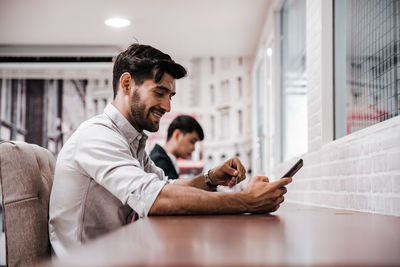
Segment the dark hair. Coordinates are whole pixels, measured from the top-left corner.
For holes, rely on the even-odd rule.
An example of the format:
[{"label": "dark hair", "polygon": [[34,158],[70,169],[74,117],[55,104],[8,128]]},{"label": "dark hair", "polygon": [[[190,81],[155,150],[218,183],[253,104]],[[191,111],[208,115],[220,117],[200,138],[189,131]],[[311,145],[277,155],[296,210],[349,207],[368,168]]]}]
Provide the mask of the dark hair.
[{"label": "dark hair", "polygon": [[202,128],[198,122],[192,117],[187,115],[181,115],[177,117],[171,122],[171,123],[168,128],[167,141],[172,137],[173,132],[177,129],[186,134],[186,133],[190,133],[194,131],[196,131],[201,141],[202,140],[204,139],[204,134]]},{"label": "dark hair", "polygon": [[146,79],[154,79],[155,82],[159,82],[162,78],[165,72],[171,75],[175,79],[180,79],[186,75],[186,71],[184,67],[172,60],[170,56],[148,45],[143,45],[136,43],[134,43],[118,55],[115,61],[113,69],[113,83],[114,99],[118,91],[119,86],[118,85],[121,75],[128,71],[134,80],[136,85],[140,86]]}]

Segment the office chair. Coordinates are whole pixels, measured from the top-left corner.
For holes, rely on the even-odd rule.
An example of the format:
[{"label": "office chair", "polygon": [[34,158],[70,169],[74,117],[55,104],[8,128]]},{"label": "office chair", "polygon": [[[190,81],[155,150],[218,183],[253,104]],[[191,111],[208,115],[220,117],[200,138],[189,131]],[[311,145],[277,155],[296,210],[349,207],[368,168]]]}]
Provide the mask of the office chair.
[{"label": "office chair", "polygon": [[51,152],[39,146],[24,142],[12,141],[0,141],[0,182],[2,193],[2,201],[6,247],[6,262],[7,266],[33,265],[43,260],[51,258],[51,246],[49,241],[48,228],[48,212],[50,192],[52,187],[55,164],[55,159]]}]

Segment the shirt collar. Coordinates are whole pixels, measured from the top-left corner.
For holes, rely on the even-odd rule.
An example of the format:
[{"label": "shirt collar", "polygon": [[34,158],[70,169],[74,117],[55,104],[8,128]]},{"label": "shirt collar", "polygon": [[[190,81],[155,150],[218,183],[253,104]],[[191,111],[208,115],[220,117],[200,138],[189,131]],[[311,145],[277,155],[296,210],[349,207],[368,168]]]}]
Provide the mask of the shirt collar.
[{"label": "shirt collar", "polygon": [[105,107],[104,112],[104,114],[110,118],[116,125],[121,131],[122,133],[129,142],[133,142],[136,139],[143,142],[147,140],[148,136],[142,131],[143,132],[138,132],[130,123],[111,102]]}]

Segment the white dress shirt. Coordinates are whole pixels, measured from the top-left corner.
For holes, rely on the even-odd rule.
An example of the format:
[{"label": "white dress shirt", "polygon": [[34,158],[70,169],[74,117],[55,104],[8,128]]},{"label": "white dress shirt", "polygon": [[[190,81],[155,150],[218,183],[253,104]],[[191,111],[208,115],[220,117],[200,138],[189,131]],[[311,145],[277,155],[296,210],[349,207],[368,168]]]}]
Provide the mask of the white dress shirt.
[{"label": "white dress shirt", "polygon": [[139,133],[128,121],[111,103],[105,107],[104,113],[82,123],[65,144],[59,154],[57,160],[53,185],[50,198],[49,217],[49,228],[50,240],[55,253],[60,256],[65,254],[70,248],[81,244],[92,238],[125,224],[126,210],[132,211],[132,209],[141,217],[146,216],[164,185],[169,183],[162,170],[153,163],[144,150],[147,137],[144,133]]}]

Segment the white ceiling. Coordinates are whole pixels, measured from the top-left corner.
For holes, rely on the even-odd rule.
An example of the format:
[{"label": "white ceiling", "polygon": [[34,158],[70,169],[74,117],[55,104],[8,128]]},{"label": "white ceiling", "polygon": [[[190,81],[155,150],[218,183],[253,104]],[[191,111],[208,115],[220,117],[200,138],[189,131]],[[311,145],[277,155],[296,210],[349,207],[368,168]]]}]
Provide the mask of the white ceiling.
[{"label": "white ceiling", "polygon": [[[0,0],[0,45],[105,45],[116,46],[123,50],[129,44],[137,40],[141,43],[150,44],[176,57],[209,56],[251,56],[255,53],[269,4],[269,0]],[[104,19],[119,16],[130,19],[132,23],[127,28],[119,29],[110,28],[104,24]]]}]

